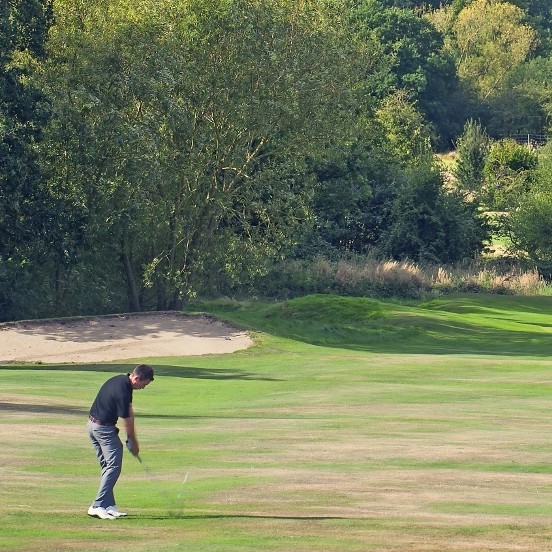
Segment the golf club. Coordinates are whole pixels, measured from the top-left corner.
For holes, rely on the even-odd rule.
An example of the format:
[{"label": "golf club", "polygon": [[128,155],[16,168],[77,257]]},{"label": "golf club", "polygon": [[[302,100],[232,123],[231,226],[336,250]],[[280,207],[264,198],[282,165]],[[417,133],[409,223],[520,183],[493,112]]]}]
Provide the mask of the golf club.
[{"label": "golf club", "polygon": [[[143,468],[150,482],[156,489],[158,493],[163,499],[163,501],[167,504],[169,517],[181,517],[181,513],[183,509],[183,490],[188,478],[188,471],[185,475],[176,501],[170,497],[168,493],[163,490],[161,486],[160,481],[156,475],[144,461],[139,454],[133,454]],[[126,444],[128,449],[132,454],[132,445],[131,441],[127,439]],[[172,506],[176,506],[176,514],[172,507]]]},{"label": "golf club", "polygon": [[177,511],[181,512],[183,509],[184,489],[186,483],[188,479],[189,472],[185,472],[187,473],[184,475],[182,483],[180,489],[178,496],[177,494],[178,509]]}]

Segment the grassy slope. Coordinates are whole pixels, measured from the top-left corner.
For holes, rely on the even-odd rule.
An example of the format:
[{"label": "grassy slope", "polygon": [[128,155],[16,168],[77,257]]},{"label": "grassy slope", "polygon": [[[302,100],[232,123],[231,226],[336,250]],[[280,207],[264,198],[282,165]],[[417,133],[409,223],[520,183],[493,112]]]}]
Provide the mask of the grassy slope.
[{"label": "grassy slope", "polygon": [[437,299],[423,303],[403,303],[384,302],[366,298],[353,298],[321,295],[301,298],[282,303],[261,306],[235,303],[210,304],[209,309],[218,315],[271,334],[312,344],[381,353],[476,354],[549,355],[552,351],[550,340],[552,333],[552,297],[517,297],[492,295],[488,296],[468,295]]},{"label": "grassy slope", "polygon": [[99,385],[113,372],[128,370],[129,365],[65,366],[13,366],[1,368],[0,393],[0,465],[3,469],[0,538],[1,550],[32,550],[237,551],[546,550],[552,536],[548,521],[551,514],[549,399],[552,305],[550,298],[465,296],[435,300],[424,304],[399,304],[361,299],[315,296],[277,304],[214,303],[195,306],[258,331],[258,346],[233,355],[151,360],[159,375],[154,385],[136,395],[135,402],[144,458],[155,477],[153,484],[137,462],[128,457],[118,492],[119,504],[134,513],[131,518],[107,524],[83,515],[97,487],[97,467],[85,434],[85,413]]}]

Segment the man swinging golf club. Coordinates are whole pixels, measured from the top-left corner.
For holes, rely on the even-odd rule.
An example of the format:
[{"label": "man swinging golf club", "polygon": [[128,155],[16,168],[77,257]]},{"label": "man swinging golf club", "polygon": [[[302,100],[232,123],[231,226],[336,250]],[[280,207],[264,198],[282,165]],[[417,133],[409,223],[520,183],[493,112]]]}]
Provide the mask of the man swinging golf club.
[{"label": "man swinging golf club", "polygon": [[105,382],[100,389],[90,411],[87,425],[90,438],[93,444],[101,469],[101,479],[98,494],[88,510],[88,515],[102,519],[114,519],[128,515],[117,508],[114,496],[114,487],[121,473],[123,456],[123,445],[118,435],[119,429],[116,425],[119,417],[123,419],[124,427],[127,437],[127,446],[132,454],[136,456],[139,454],[139,445],[136,437],[132,402],[133,390],[143,389],[154,380],[154,376],[152,366],[141,364],[134,368],[133,373],[114,376]]}]

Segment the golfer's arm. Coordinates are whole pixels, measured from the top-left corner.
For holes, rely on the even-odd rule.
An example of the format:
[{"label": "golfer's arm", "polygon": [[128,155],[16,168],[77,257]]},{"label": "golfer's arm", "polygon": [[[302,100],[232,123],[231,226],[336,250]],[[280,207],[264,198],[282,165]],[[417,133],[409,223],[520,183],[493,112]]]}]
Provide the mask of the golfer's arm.
[{"label": "golfer's arm", "polygon": [[129,415],[127,418],[123,418],[125,430],[128,438],[134,443],[136,448],[138,448],[138,443],[135,432],[135,421],[132,403],[129,408]]}]

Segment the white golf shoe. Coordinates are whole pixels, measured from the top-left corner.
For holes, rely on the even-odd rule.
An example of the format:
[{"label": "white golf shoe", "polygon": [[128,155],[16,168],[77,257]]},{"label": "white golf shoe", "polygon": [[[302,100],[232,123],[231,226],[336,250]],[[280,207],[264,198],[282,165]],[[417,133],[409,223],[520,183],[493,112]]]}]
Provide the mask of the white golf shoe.
[{"label": "white golf shoe", "polygon": [[102,507],[95,507],[91,506],[88,510],[88,515],[93,517],[97,517],[101,519],[108,519],[112,520],[117,518],[109,513],[108,513],[106,509]]},{"label": "white golf shoe", "polygon": [[119,510],[116,506],[109,506],[106,508],[106,512],[110,515],[116,518],[120,517],[124,517],[128,515],[126,512],[123,512]]}]

